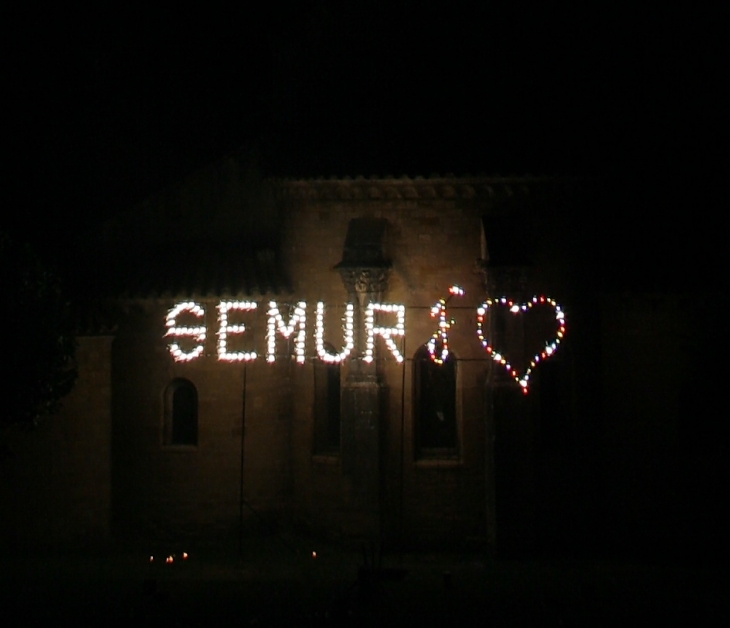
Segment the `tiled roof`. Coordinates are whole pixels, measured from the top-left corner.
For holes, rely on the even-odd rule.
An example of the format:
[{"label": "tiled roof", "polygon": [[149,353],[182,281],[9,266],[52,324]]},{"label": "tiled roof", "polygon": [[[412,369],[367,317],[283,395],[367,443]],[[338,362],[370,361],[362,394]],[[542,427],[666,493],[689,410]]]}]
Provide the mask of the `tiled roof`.
[{"label": "tiled roof", "polygon": [[554,182],[555,178],[543,176],[470,176],[456,177],[450,174],[443,176],[435,174],[428,177],[375,177],[367,178],[360,176],[354,178],[272,179],[275,196],[281,200],[307,200],[330,201],[398,199],[459,199],[492,198],[500,196],[529,195],[532,186]]},{"label": "tiled roof", "polygon": [[288,293],[290,286],[277,252],[281,221],[286,219],[287,204],[340,202],[443,199],[493,201],[500,206],[529,203],[555,187],[563,188],[568,181],[549,177],[519,176],[485,176],[373,177],[302,179],[248,179],[244,168],[226,159],[110,220],[99,233],[86,238],[86,244],[79,246],[80,262],[76,264],[73,274],[79,293],[85,296],[139,298],[211,296],[234,297]]},{"label": "tiled roof", "polygon": [[124,298],[155,298],[168,296],[181,297],[203,296],[234,297],[287,293],[289,286],[274,250],[264,248],[260,249],[232,245],[191,243],[174,249],[169,247],[140,248],[94,254],[90,265],[76,272],[74,283],[78,294],[93,294],[99,297]]}]

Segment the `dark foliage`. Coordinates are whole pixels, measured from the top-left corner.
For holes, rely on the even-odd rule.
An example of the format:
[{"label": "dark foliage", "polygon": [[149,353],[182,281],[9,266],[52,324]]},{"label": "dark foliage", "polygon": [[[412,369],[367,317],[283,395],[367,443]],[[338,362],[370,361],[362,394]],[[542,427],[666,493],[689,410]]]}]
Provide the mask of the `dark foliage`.
[{"label": "dark foliage", "polygon": [[77,375],[75,364],[75,339],[69,304],[64,297],[58,276],[49,270],[30,246],[21,243],[0,232],[0,279],[4,306],[0,311],[0,327],[3,331],[2,381],[4,393],[0,416],[0,426],[15,424],[33,425],[41,417],[57,410],[63,397],[71,391]]}]

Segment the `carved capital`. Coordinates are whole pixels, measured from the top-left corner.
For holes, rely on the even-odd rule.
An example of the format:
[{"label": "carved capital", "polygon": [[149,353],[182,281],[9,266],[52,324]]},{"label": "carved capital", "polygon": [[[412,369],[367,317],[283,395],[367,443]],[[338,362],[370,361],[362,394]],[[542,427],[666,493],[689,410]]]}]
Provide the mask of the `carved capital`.
[{"label": "carved capital", "polygon": [[338,270],[348,295],[354,294],[361,298],[366,295],[370,297],[370,300],[379,299],[386,290],[389,269],[386,267],[340,267]]}]

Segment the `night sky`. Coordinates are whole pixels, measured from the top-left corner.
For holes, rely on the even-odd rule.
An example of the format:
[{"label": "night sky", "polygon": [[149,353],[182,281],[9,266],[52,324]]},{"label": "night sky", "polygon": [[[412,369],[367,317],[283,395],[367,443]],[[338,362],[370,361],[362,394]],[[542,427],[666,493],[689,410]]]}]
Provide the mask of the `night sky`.
[{"label": "night sky", "polygon": [[696,184],[717,132],[710,110],[716,81],[710,60],[720,57],[720,44],[697,18],[665,8],[659,13],[639,4],[573,7],[567,2],[537,9],[483,2],[428,9],[423,3],[392,2],[380,9],[370,3],[316,2],[280,9],[268,5],[229,13],[187,15],[153,9],[71,13],[64,10],[12,16],[5,45],[6,151],[5,221],[26,234],[62,241],[67,233],[98,222],[231,151],[242,149],[254,155],[265,175],[301,177],[357,175],[504,174],[584,174],[617,176],[614,221],[647,236],[659,229],[663,255],[687,245],[687,220],[666,210],[711,213],[704,198],[709,183]]}]

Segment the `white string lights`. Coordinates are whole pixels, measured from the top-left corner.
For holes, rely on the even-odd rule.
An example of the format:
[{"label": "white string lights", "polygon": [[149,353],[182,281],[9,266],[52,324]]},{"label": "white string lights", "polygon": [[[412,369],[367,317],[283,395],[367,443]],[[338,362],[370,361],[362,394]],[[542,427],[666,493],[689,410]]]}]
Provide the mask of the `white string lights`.
[{"label": "white string lights", "polygon": [[204,349],[203,343],[206,338],[206,329],[205,325],[192,327],[188,326],[177,326],[177,316],[184,312],[189,312],[194,316],[204,318],[204,309],[198,304],[191,301],[186,301],[175,305],[167,314],[166,319],[166,324],[167,330],[164,336],[177,337],[191,337],[199,343],[190,351],[186,352],[182,350],[178,343],[173,341],[169,345],[169,350],[175,361],[190,361],[200,356]]},{"label": "white string lights", "polygon": [[343,323],[344,339],[344,349],[338,354],[332,354],[327,351],[324,344],[324,321],[325,307],[324,303],[320,301],[317,306],[315,334],[316,348],[319,358],[328,363],[339,363],[345,360],[350,354],[354,347],[354,309],[353,304],[348,303],[346,307],[345,316]]},{"label": "white string lights", "polygon": [[[405,306],[400,304],[389,304],[371,303],[367,305],[365,320],[365,326],[367,335],[365,353],[363,360],[369,363],[373,361],[374,355],[375,336],[378,335],[384,338],[386,344],[398,363],[402,363],[404,359],[393,340],[393,336],[405,336]],[[392,327],[375,326],[375,311],[391,313],[395,313],[397,317],[396,325]]]},{"label": "white string lights", "polygon": [[[504,297],[486,300],[477,309],[477,336],[490,358],[501,365],[527,394],[531,372],[539,363],[554,354],[565,334],[565,317],[561,308],[553,298],[542,296],[536,296],[526,303],[516,303]],[[487,337],[484,322],[490,308],[505,307],[513,314],[525,313],[535,306],[552,307],[557,325],[555,336],[546,342],[540,351],[531,358],[525,372],[521,374]],[[203,355],[207,332],[204,306],[193,301],[185,301],[176,304],[167,314],[165,321],[166,331],[165,336],[173,339],[167,347],[175,361],[184,362],[191,361]],[[405,362],[394,339],[405,336],[405,305],[399,304],[369,303],[364,315],[365,343],[363,361],[370,363],[375,360],[375,337],[380,335],[398,363]],[[294,306],[288,321],[285,322],[276,301],[270,301],[267,313],[267,362],[276,361],[276,338],[278,333],[287,338],[294,337],[294,358],[302,365],[306,360],[306,302],[300,301]],[[229,312],[233,310],[251,312],[257,309],[257,302],[232,300],[218,302],[217,356],[219,360],[229,362],[252,361],[257,359],[257,351],[229,351],[228,341],[230,334],[243,334],[247,328],[243,323],[233,324],[229,323]],[[347,304],[343,320],[343,345],[340,353],[332,353],[325,348],[325,303],[317,302],[314,335],[317,357],[327,363],[340,363],[351,357],[355,348],[354,319],[354,304]],[[449,332],[455,321],[447,317],[447,303],[454,296],[464,296],[464,290],[454,284],[449,290],[449,297],[440,299],[431,309],[430,316],[438,319],[438,327],[426,344],[431,359],[441,365],[449,356]],[[395,326],[376,324],[376,312],[396,316]],[[179,325],[177,319],[184,314],[203,320],[200,325]],[[177,339],[192,339],[196,344],[189,350],[183,349]]]},{"label": "white string lights", "polygon": [[[527,395],[530,375],[539,362],[554,354],[563,338],[566,330],[564,312],[554,299],[543,296],[535,296],[526,303],[518,304],[504,297],[486,300],[477,310],[477,334],[484,348],[494,361],[502,365],[521,387],[523,392]],[[546,305],[552,307],[555,313],[555,319],[557,323],[557,331],[555,337],[547,341],[542,349],[532,357],[524,374],[520,375],[510,363],[505,356],[496,351],[485,335],[484,324],[484,319],[489,308],[499,306],[508,307],[511,313],[517,314],[526,312],[536,305]]]},{"label": "white string lights", "polygon": [[228,313],[230,310],[251,311],[257,309],[257,303],[250,301],[221,301],[218,305],[219,318],[218,347],[218,359],[224,361],[251,361],[256,359],[257,355],[255,351],[241,352],[229,352],[227,348],[227,338],[228,334],[243,334],[246,328],[244,324],[234,324],[232,325],[228,323]]},{"label": "white string lights", "polygon": [[438,364],[442,364],[447,359],[449,354],[448,343],[448,331],[455,320],[446,318],[446,305],[452,296],[464,296],[464,290],[458,286],[455,285],[450,287],[449,292],[450,296],[446,299],[442,298],[431,308],[431,318],[439,317],[439,323],[438,328],[426,344],[431,359]]},{"label": "white string lights", "polygon": [[277,331],[287,339],[298,329],[295,338],[295,356],[298,363],[305,363],[305,343],[306,335],[305,331],[306,315],[306,303],[301,301],[296,306],[288,324],[285,324],[276,302],[270,300],[268,314],[267,351],[267,362],[275,362],[276,335]]}]

